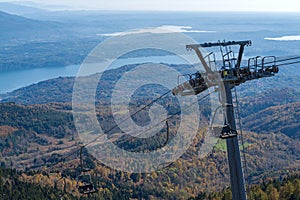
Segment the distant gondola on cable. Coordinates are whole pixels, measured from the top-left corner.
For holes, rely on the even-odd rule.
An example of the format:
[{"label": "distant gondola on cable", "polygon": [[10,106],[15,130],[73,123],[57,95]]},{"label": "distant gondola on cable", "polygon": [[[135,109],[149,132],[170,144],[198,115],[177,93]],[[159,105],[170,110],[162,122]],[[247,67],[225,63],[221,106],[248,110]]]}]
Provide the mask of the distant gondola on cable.
[{"label": "distant gondola on cable", "polygon": [[76,179],[77,183],[77,188],[79,192],[79,193],[87,195],[89,195],[98,191],[95,187],[95,186],[92,180],[91,175],[90,173],[91,169],[85,168],[83,166],[83,160],[82,153],[84,146],[81,146],[80,153],[80,164],[81,172],[77,177]]}]

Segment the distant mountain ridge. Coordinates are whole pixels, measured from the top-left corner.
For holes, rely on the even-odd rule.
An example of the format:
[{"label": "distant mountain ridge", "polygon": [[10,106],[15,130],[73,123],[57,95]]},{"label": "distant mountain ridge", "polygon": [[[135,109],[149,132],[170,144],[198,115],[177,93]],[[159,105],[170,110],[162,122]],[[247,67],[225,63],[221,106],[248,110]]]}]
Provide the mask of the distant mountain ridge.
[{"label": "distant mountain ridge", "polygon": [[23,31],[27,29],[30,29],[35,28],[39,26],[41,26],[44,24],[40,21],[34,20],[19,16],[14,14],[10,14],[2,11],[0,11],[0,15],[1,29],[3,32],[8,31],[6,32],[13,31],[19,31],[17,30]]},{"label": "distant mountain ridge", "polygon": [[31,19],[17,15],[7,13],[0,10],[0,29],[1,33],[0,35],[0,39],[4,41],[1,46],[7,44],[16,44],[23,41],[50,41],[59,39],[66,37],[69,32],[61,23],[50,21],[42,21]]},{"label": "distant mountain ridge", "polygon": [[43,12],[47,12],[47,10],[45,10],[38,8],[30,6],[25,5],[21,5],[21,4],[14,2],[16,3],[8,2],[0,2],[0,10],[7,13],[15,15],[19,15],[26,16],[31,14],[35,14]]}]

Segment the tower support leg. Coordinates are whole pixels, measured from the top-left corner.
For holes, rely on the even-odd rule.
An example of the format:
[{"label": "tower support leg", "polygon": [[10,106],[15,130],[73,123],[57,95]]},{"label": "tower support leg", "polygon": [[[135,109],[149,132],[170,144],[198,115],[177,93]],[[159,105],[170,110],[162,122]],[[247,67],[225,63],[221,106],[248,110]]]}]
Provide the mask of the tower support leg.
[{"label": "tower support leg", "polygon": [[[232,137],[234,138],[230,138],[226,139],[228,159],[229,166],[230,172],[231,188],[233,200],[246,200],[246,195],[245,184],[242,167],[239,146],[237,137]],[[235,121],[233,104],[232,95],[231,89],[232,89],[230,82],[223,82],[220,87],[220,91],[221,99],[222,102],[225,107],[226,112],[226,123],[230,126],[232,130],[236,130],[236,125]]]}]

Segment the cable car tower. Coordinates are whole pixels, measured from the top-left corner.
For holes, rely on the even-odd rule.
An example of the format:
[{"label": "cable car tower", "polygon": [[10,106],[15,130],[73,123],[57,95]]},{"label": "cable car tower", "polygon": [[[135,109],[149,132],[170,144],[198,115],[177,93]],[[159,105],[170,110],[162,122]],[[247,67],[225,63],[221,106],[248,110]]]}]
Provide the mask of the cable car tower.
[{"label": "cable car tower", "polygon": [[[251,41],[236,41],[220,42],[215,43],[194,44],[186,46],[187,50],[191,50],[195,51],[201,62],[205,70],[205,73],[198,72],[187,75],[189,79],[172,90],[173,95],[179,95],[183,96],[190,95],[197,95],[202,92],[211,87],[215,87],[218,88],[219,96],[219,100],[222,106],[224,113],[224,123],[219,132],[219,137],[226,140],[228,159],[233,200],[246,200],[246,193],[244,177],[242,168],[240,152],[238,140],[238,134],[236,126],[233,99],[232,90],[234,87],[251,80],[267,77],[271,77],[279,72],[278,66],[276,64],[276,57],[261,57],[249,58],[247,67],[241,67],[242,60],[245,46],[251,46]],[[216,61],[216,55],[214,51],[204,56],[200,50],[200,48],[210,48],[212,47],[219,47],[221,59],[220,61]],[[233,46],[238,46],[239,50],[237,58],[235,56],[235,52],[231,50]],[[222,66],[216,70],[212,69],[218,65]]]}]

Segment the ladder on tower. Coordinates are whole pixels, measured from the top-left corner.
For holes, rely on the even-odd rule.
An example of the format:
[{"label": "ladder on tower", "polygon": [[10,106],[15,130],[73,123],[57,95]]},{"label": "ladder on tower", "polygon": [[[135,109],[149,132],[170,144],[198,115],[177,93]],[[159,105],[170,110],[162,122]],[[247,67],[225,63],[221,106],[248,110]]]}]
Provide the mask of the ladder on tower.
[{"label": "ladder on tower", "polygon": [[245,194],[250,194],[250,187],[249,189],[250,183],[250,178],[249,174],[247,161],[246,156],[245,140],[243,132],[242,124],[241,119],[240,106],[238,98],[238,94],[236,87],[233,90],[232,95],[233,99],[233,103],[235,119],[237,125],[238,139],[240,148],[241,146],[241,151],[242,155],[241,157],[243,174],[246,181],[245,181],[247,193]]}]

